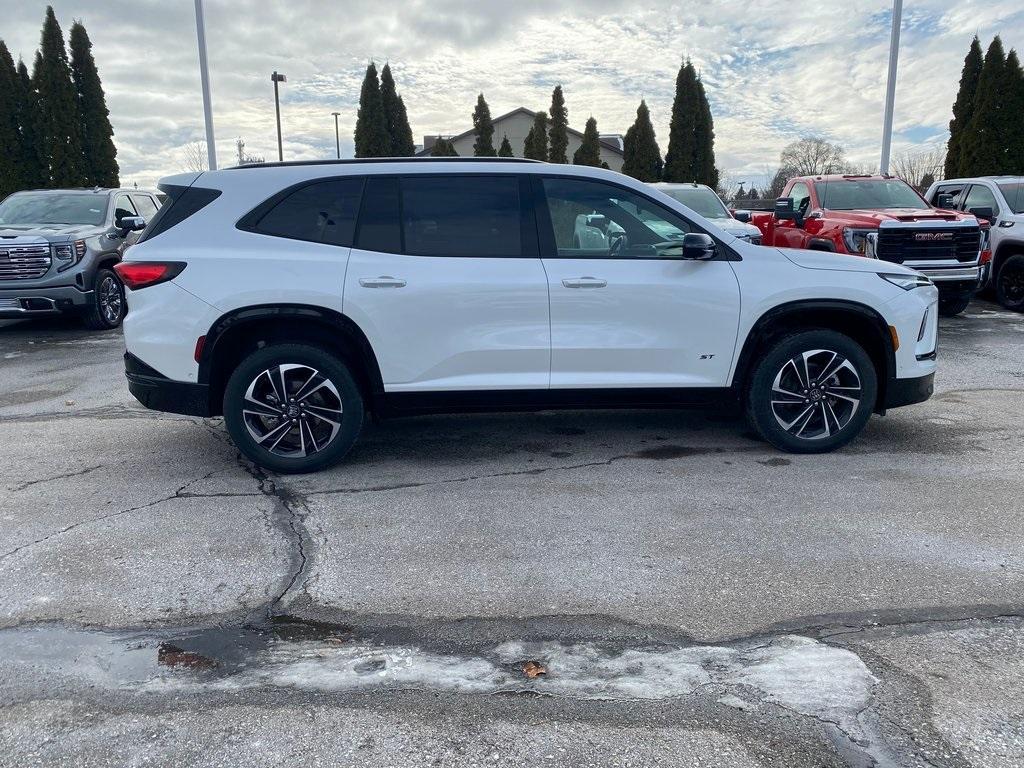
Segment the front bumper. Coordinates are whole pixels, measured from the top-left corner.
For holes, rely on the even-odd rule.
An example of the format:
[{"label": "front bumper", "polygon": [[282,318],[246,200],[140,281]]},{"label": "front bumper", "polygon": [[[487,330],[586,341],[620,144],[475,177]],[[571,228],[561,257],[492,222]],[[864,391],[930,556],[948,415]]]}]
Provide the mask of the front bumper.
[{"label": "front bumper", "polygon": [[205,417],[211,415],[209,400],[209,387],[203,384],[175,381],[167,378],[127,351],[124,357],[129,391],[141,403],[149,409],[180,414]]},{"label": "front bumper", "polygon": [[934,372],[923,376],[912,378],[891,378],[888,382],[886,389],[885,408],[888,409],[922,402],[930,398],[934,391]]},{"label": "front bumper", "polygon": [[56,287],[22,288],[0,288],[0,318],[6,319],[53,315],[79,310],[88,305],[93,300],[93,291],[84,291],[74,286],[54,286]]},{"label": "front bumper", "polygon": [[911,262],[904,265],[915,269],[930,278],[942,292],[971,293],[978,291],[987,283],[990,264],[988,263],[956,268],[932,268],[921,266],[914,266]]}]

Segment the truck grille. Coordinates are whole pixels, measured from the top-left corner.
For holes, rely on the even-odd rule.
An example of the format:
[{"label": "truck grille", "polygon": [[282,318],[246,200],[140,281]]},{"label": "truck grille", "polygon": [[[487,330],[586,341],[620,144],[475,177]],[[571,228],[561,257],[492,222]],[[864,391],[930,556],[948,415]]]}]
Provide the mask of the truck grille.
[{"label": "truck grille", "polygon": [[39,246],[14,246],[6,247],[0,246],[0,280],[29,279],[37,279],[45,275],[51,266],[51,259],[49,247],[45,245]]},{"label": "truck grille", "polygon": [[974,263],[978,258],[981,239],[981,231],[979,227],[935,228],[915,228],[881,227],[878,233],[877,255],[879,259],[895,263],[930,261],[955,260],[962,263]]}]

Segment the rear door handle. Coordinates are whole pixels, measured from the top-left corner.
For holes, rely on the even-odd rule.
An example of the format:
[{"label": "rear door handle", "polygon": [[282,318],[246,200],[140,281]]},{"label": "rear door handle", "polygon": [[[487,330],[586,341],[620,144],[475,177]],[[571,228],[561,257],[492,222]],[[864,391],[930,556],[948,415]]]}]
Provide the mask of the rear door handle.
[{"label": "rear door handle", "polygon": [[603,288],[607,286],[607,280],[586,276],[573,279],[562,279],[563,286],[567,288]]},{"label": "rear door handle", "polygon": [[374,278],[359,278],[359,285],[366,288],[400,288],[406,286],[406,280],[389,276],[381,276]]}]

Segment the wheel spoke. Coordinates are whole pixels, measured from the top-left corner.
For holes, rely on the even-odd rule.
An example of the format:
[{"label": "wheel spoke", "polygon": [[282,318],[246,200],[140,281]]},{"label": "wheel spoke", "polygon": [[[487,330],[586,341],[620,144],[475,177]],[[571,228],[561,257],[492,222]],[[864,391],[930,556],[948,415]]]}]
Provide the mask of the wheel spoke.
[{"label": "wheel spoke", "polygon": [[798,394],[787,390],[779,386],[773,386],[773,392],[784,395],[791,399],[783,400],[772,400],[773,403],[794,404],[804,402],[805,398]]},{"label": "wheel spoke", "polygon": [[336,426],[340,426],[341,421],[342,411],[338,410],[323,408],[318,406],[306,405],[305,408],[308,414],[332,425]]},{"label": "wheel spoke", "polygon": [[300,435],[304,428],[307,433],[309,442],[312,447],[312,452],[314,453],[319,451],[319,446],[317,443],[312,427],[308,424],[307,420],[304,418],[300,420]]},{"label": "wheel spoke", "polygon": [[797,417],[787,424],[783,422],[783,428],[787,431],[791,431],[802,418],[813,411],[813,405],[808,405]]},{"label": "wheel spoke", "polygon": [[305,398],[307,389],[315,379],[319,379],[318,385],[326,381],[326,379],[320,375],[318,371],[314,369],[308,369],[311,371],[310,375],[294,394],[296,401],[301,401]]},{"label": "wheel spoke", "polygon": [[246,395],[244,399],[243,412],[250,413],[261,416],[267,416],[276,418],[282,416],[278,410],[258,401],[250,395]]},{"label": "wheel spoke", "polygon": [[808,407],[806,411],[807,415],[806,419],[804,419],[799,429],[794,433],[797,437],[801,436],[809,424],[813,420],[814,414],[814,404]]},{"label": "wheel spoke", "polygon": [[[829,387],[828,395],[850,402],[850,403],[859,404],[860,400],[859,398],[850,396],[833,391],[838,388],[833,387]],[[860,392],[859,387],[855,392]]]},{"label": "wheel spoke", "polygon": [[265,434],[257,441],[261,444],[265,443],[269,440],[276,437],[276,439],[270,447],[269,450],[273,451],[273,450],[284,436],[290,430],[292,425],[289,421],[284,421],[276,427]]}]

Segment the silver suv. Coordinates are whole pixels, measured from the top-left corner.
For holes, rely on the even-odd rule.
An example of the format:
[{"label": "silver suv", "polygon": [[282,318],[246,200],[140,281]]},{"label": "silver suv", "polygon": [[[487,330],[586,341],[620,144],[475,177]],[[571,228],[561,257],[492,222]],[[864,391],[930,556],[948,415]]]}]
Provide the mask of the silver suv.
[{"label": "silver suv", "polygon": [[160,205],[159,195],[137,190],[96,188],[89,190],[44,190],[13,193],[0,203],[0,318],[22,318],[70,313],[80,314],[88,327],[99,330],[120,326],[126,312],[123,285],[112,267],[119,262],[124,250],[138,239],[139,233],[156,214]]}]

